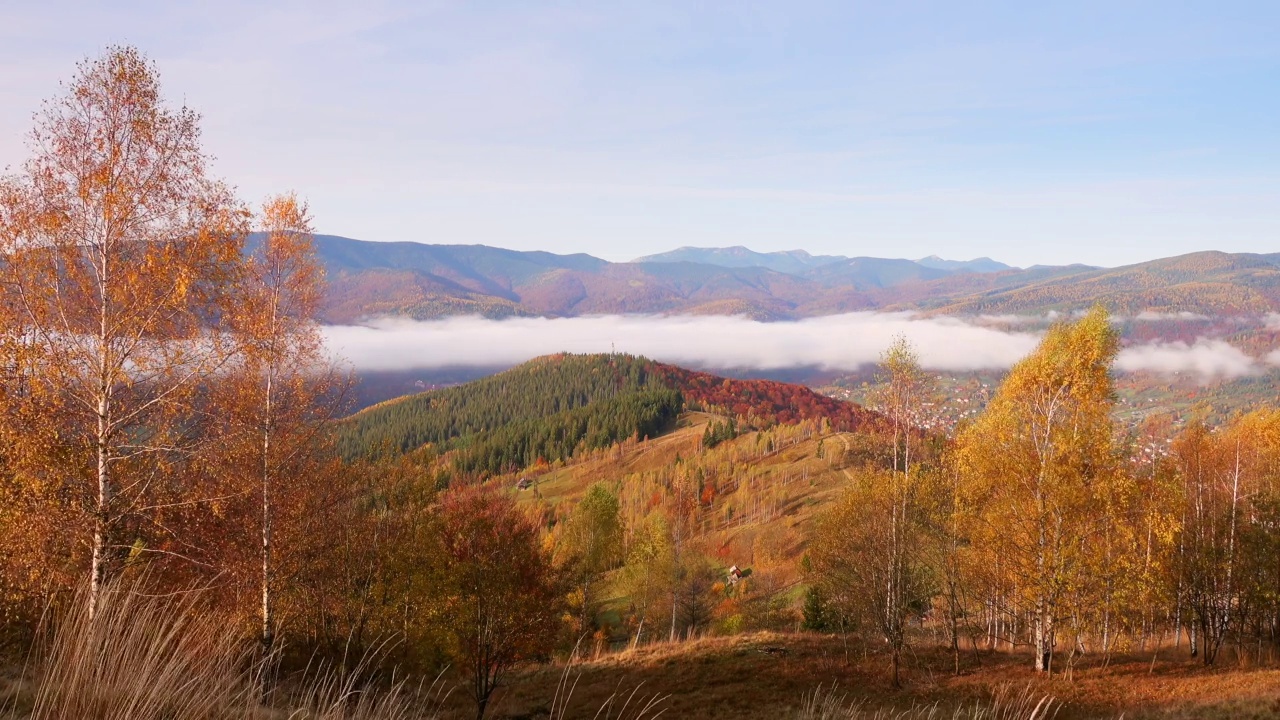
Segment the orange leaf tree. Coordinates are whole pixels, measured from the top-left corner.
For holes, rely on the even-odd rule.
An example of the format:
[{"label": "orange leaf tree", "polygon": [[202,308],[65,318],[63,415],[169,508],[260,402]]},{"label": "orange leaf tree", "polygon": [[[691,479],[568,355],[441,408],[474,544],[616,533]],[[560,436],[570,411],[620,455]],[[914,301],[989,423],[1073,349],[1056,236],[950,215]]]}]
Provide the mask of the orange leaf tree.
[{"label": "orange leaf tree", "polygon": [[24,465],[14,479],[61,508],[61,531],[87,554],[90,614],[105,579],[132,553],[184,554],[180,545],[163,546],[168,529],[157,519],[162,510],[191,500],[176,471],[198,444],[191,411],[201,383],[226,362],[229,350],[215,324],[239,263],[246,216],[227,186],[210,177],[200,143],[198,116],[188,108],[171,109],[162,102],[156,69],[135,49],[123,46],[82,64],[63,96],[44,104],[29,139],[30,156],[19,175],[5,180],[0,188],[0,288],[5,341],[29,346],[40,361],[31,367],[28,403],[48,412],[24,439],[55,449],[62,462]]}]

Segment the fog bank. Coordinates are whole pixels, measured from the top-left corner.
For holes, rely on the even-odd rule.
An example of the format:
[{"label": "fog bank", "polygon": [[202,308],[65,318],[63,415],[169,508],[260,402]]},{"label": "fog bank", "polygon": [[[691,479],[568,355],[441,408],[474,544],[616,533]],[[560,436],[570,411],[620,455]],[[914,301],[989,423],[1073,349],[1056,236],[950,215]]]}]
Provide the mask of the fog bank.
[{"label": "fog bank", "polygon": [[[760,322],[740,317],[677,316],[603,316],[554,319],[540,318],[487,319],[461,316],[429,322],[386,317],[363,326],[329,326],[323,329],[330,349],[362,370],[377,371],[468,365],[513,365],[540,355],[559,352],[590,353],[616,351],[642,355],[661,361],[692,366],[768,370],[805,366],[847,372],[875,362],[896,336],[904,336],[916,347],[925,368],[942,371],[1004,370],[1029,353],[1039,341],[1039,332],[990,327],[990,318],[920,317],[912,313],[859,312],[788,322]],[[1164,342],[1124,348],[1115,363],[1119,370],[1193,374],[1203,378],[1234,377],[1259,371],[1261,364],[1227,342],[1202,338],[1193,344]]]}]

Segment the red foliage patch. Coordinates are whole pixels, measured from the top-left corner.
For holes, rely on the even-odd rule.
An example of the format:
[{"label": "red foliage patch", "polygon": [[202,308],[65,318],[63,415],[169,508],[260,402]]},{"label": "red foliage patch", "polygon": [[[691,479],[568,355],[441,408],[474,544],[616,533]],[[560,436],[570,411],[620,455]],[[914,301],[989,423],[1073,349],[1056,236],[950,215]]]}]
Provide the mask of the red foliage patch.
[{"label": "red foliage patch", "polygon": [[879,422],[881,416],[858,405],[821,395],[804,386],[765,380],[737,380],[656,362],[655,369],[667,384],[680,390],[687,401],[714,407],[737,416],[750,417],[762,424],[788,424],[806,420],[829,419],[834,429],[842,431],[856,431],[866,429]]}]

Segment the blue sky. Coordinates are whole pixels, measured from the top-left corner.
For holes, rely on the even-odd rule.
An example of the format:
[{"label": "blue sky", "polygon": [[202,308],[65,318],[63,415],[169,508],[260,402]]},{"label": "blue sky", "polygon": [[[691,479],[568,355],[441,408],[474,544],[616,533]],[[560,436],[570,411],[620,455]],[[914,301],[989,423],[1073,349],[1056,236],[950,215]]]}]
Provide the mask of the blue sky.
[{"label": "blue sky", "polygon": [[841,2],[324,2],[0,2],[0,166],[20,164],[32,112],[73,73],[75,62],[113,43],[135,43],[158,63],[167,96],[203,112],[206,149],[218,158],[215,169],[251,201],[290,188],[309,199],[320,231],[365,239],[463,243],[593,254],[618,261],[687,244],[898,257],[992,257],[1017,265],[1076,262],[1115,265],[1198,250],[1280,252],[1280,3],[1075,2],[1071,3]]}]

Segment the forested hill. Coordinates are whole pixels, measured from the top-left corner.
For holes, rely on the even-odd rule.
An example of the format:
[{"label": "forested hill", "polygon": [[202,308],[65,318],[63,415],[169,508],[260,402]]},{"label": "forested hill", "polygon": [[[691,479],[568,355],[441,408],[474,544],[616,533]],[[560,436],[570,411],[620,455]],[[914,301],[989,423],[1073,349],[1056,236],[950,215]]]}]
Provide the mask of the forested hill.
[{"label": "forested hill", "polygon": [[[429,443],[445,447],[468,447],[484,436],[536,422],[545,427],[530,431],[564,443],[580,439],[571,436],[599,430],[602,423],[618,426],[609,428],[625,437],[640,429],[654,435],[659,428],[639,427],[654,419],[625,411],[652,407],[656,392],[668,389],[653,373],[653,362],[626,355],[576,355],[562,354],[535,359],[514,369],[462,385],[400,398],[367,409],[343,421],[339,433],[339,448],[344,456],[409,452]],[[667,393],[657,405],[670,408],[659,413],[674,419],[684,401],[677,394]],[[580,411],[590,408],[620,416],[611,420]],[[582,433],[570,432],[585,423]]]},{"label": "forested hill", "polygon": [[443,451],[456,450],[455,466],[464,472],[493,473],[513,471],[543,461],[566,459],[579,450],[604,447],[632,436],[652,437],[670,428],[687,400],[699,406],[743,417],[761,426],[828,417],[838,429],[859,430],[877,417],[859,406],[822,396],[802,386],[760,380],[732,380],[623,354],[595,355],[561,354],[539,358],[503,373],[455,387],[413,395],[373,406],[341,421],[338,434],[339,450],[347,458],[404,454],[431,443]]}]

